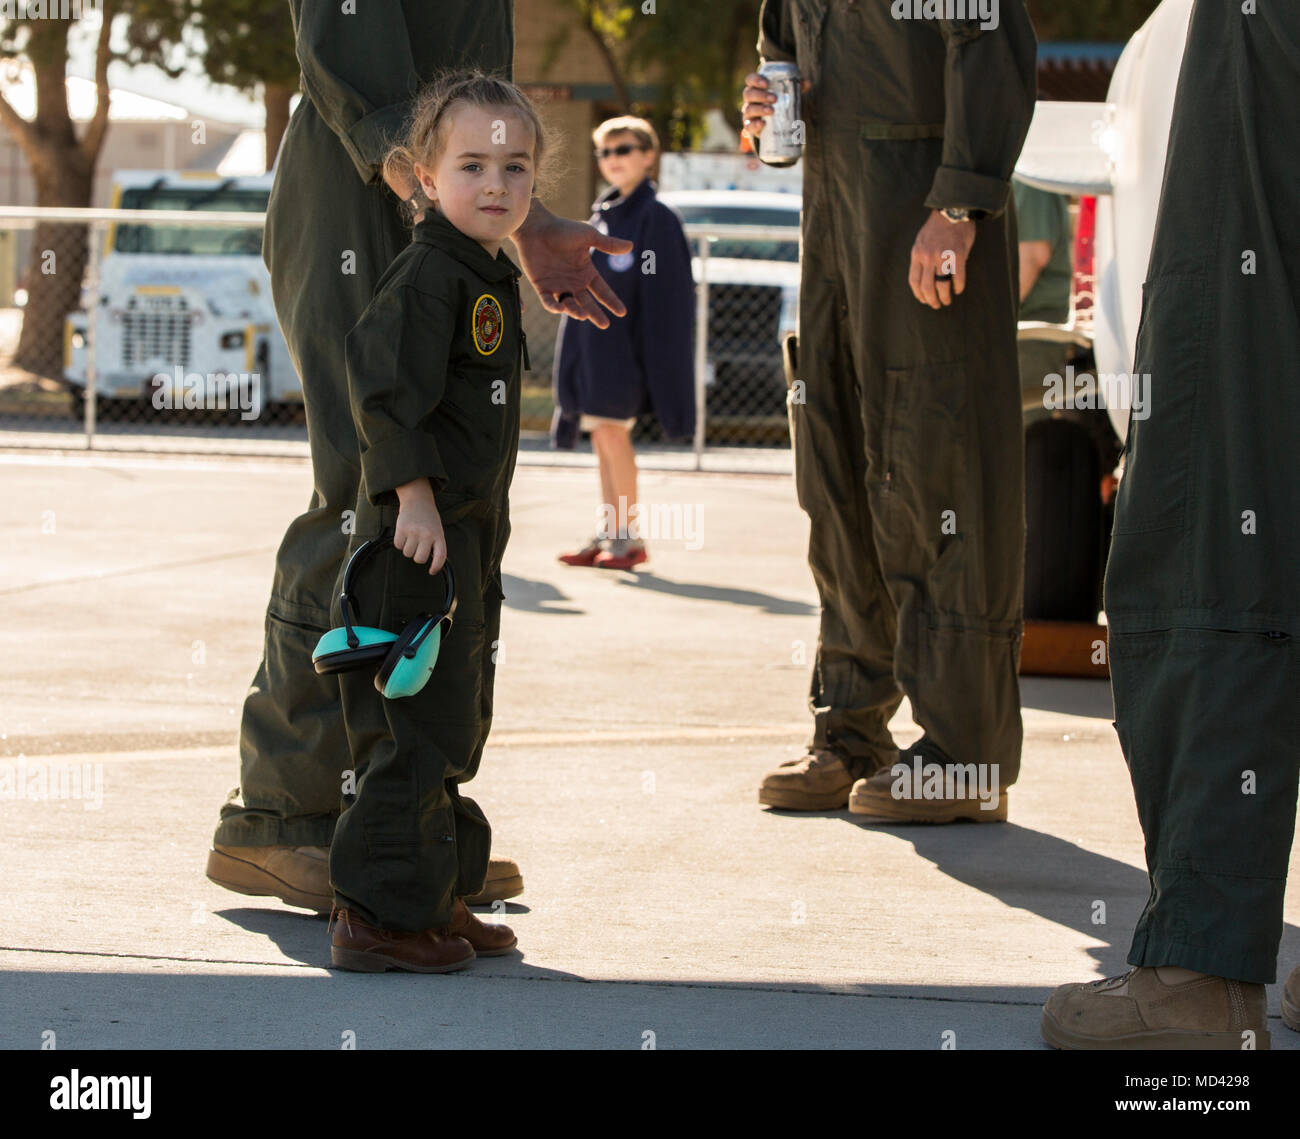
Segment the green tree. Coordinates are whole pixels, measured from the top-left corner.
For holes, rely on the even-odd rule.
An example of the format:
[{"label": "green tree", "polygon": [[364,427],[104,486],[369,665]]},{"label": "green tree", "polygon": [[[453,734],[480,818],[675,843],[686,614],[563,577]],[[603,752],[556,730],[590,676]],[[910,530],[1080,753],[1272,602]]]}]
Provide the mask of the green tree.
[{"label": "green tree", "polygon": [[[615,92],[613,103],[619,112],[640,114],[654,122],[667,148],[690,147],[706,110],[715,106],[725,107],[737,130],[741,124],[738,100],[743,78],[756,61],[754,52],[761,0],[711,0],[707,3],[686,3],[676,0],[556,0],[575,15],[572,24],[560,28],[543,50],[544,73],[575,32],[588,39],[603,61]],[[658,95],[650,101],[632,100],[629,91],[634,82],[656,84]]]},{"label": "green tree", "polygon": [[260,86],[266,115],[265,154],[266,168],[271,169],[287,123],[291,98],[298,88],[299,72],[290,8],[286,0],[135,0],[135,13],[127,34],[137,58],[160,64],[169,74],[178,75],[196,59],[210,79],[253,94]]},{"label": "green tree", "polygon": [[[90,205],[95,168],[108,128],[109,92],[106,67],[114,56],[110,46],[110,25],[123,6],[121,0],[103,0],[95,57],[96,110],[79,137],[67,101],[68,35],[77,19],[7,19],[0,22],[0,59],[29,62],[33,72],[36,92],[35,114],[31,120],[24,119],[0,91],[0,118],[23,153],[36,184],[37,204],[43,207],[85,207]],[[56,378],[61,375],[62,316],[78,306],[87,253],[84,227],[41,223],[36,227],[26,279],[29,296],[14,362],[28,371]]]}]

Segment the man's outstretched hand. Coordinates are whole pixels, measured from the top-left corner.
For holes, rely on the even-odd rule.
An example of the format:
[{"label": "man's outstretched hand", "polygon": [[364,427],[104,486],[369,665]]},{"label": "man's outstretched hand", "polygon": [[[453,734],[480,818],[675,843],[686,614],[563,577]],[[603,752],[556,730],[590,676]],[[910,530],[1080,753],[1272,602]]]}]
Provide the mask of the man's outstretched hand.
[{"label": "man's outstretched hand", "polygon": [[625,307],[591,262],[590,249],[594,247],[610,255],[632,251],[633,242],[603,234],[589,224],[555,216],[534,198],[527,220],[512,236],[524,271],[547,311],[591,322],[602,329],[610,325],[602,306],[618,317],[626,315]]}]

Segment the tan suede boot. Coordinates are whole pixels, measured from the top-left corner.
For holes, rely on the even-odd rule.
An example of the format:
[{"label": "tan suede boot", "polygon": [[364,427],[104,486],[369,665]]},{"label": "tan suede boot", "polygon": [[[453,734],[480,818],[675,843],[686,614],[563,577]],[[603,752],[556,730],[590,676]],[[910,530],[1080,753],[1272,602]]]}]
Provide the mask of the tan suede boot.
[{"label": "tan suede boot", "polygon": [[1186,971],[1138,967],[1124,975],[1090,983],[1064,985],[1055,990],[1044,1006],[1041,1027],[1044,1040],[1053,1047],[1065,1049],[1269,1049],[1271,1044],[1267,1021],[1265,986],[1199,974],[1190,979],[1168,984],[1159,974],[1178,974]]},{"label": "tan suede boot", "polygon": [[[951,775],[936,777],[931,783],[908,776],[902,778],[889,767],[853,784],[848,804],[849,811],[856,815],[872,816],[873,821],[889,823],[918,823],[945,824],[960,820],[979,822],[1004,822],[1007,818],[1009,791],[988,786],[982,798],[976,785],[959,785]],[[969,770],[975,771],[975,765],[970,765]]]},{"label": "tan suede boot", "polygon": [[761,805],[791,810],[839,810],[846,806],[854,778],[839,757],[826,749],[815,749],[793,763],[786,762],[764,777],[757,796]]},{"label": "tan suede boot", "polygon": [[505,857],[491,856],[484,886],[480,892],[464,899],[467,904],[473,906],[489,905],[496,901],[501,901],[518,896],[524,889],[523,879],[518,864],[513,860]]},{"label": "tan suede boot", "polygon": [[289,904],[328,914],[333,906],[333,890],[330,882],[328,848],[312,846],[262,846],[244,847],[214,845],[208,856],[206,875],[212,882],[244,895],[276,897]]},{"label": "tan suede boot", "polygon": [[1296,1031],[1300,1031],[1300,967],[1296,967],[1289,975],[1284,985],[1281,1004],[1283,1021],[1290,1028]]}]

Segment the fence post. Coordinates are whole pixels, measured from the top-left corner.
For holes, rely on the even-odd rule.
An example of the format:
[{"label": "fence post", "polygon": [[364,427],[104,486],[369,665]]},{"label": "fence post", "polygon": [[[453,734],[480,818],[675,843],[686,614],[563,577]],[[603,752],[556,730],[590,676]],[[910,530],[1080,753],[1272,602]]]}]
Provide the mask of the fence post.
[{"label": "fence post", "polygon": [[88,225],[88,254],[86,280],[86,293],[88,300],[85,347],[84,425],[86,450],[93,450],[97,407],[96,328],[99,306],[99,248],[102,237],[100,223],[92,220]]},{"label": "fence post", "polygon": [[709,252],[709,237],[702,235],[698,238],[699,252],[700,279],[697,285],[696,336],[695,349],[695,387],[696,421],[694,439],[695,471],[701,471],[706,433],[706,373],[707,365],[709,302],[708,262]]}]

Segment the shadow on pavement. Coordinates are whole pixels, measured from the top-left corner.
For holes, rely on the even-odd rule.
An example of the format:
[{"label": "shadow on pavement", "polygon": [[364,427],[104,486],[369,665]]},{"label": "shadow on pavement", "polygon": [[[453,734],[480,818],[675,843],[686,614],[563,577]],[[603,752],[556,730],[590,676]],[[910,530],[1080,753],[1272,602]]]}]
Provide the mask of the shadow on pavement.
[{"label": "shadow on pavement", "polygon": [[[1039,1036],[1040,1008],[1049,990],[1032,986],[993,990],[978,986],[824,985],[794,980],[755,985],[741,981],[694,983],[688,979],[599,981],[538,969],[502,958],[447,975],[305,973],[294,965],[242,976],[221,971],[174,973],[140,971],[121,973],[0,971],[0,997],[9,1013],[0,1027],[0,1047],[35,1047],[47,1030],[55,1031],[59,1048],[237,1049],[574,1048],[750,1048],[1047,1049]],[[1274,1048],[1297,1048],[1300,1038],[1282,1025],[1273,993],[1269,1026]]]},{"label": "shadow on pavement", "polygon": [[759,591],[675,581],[658,577],[646,571],[620,574],[620,583],[628,587],[642,589],[667,595],[751,607],[776,615],[809,616],[819,614],[819,607],[805,602],[779,597]]},{"label": "shadow on pavement", "polygon": [[[1047,833],[1009,823],[997,825],[955,824],[946,826],[884,825],[842,812],[833,815],[859,828],[883,832],[911,843],[916,853],[953,879],[1000,900],[1005,905],[1033,913],[1107,945],[1087,949],[1097,962],[1100,976],[1112,976],[1128,971],[1127,957],[1132,934],[1150,891],[1147,872]],[[1284,978],[1291,967],[1281,963],[1300,960],[1300,927],[1285,925],[1279,955],[1279,976]],[[1093,924],[1094,902],[1105,902],[1105,924]],[[1062,982],[1091,979],[1063,977]],[[1014,959],[1014,947],[1009,947],[1009,959]]]},{"label": "shadow on pavement", "polygon": [[568,605],[559,605],[569,600],[566,594],[547,581],[528,579],[509,574],[502,574],[502,585],[505,595],[503,605],[510,610],[536,613],[546,615],[582,615],[586,610]]},{"label": "shadow on pavement", "polygon": [[[222,909],[211,912],[213,917],[226,920],[247,932],[258,934],[273,942],[285,956],[304,965],[329,967],[329,953],[328,916],[307,911],[247,907]],[[529,906],[507,902],[503,915],[530,913]],[[472,908],[476,914],[492,916],[490,908],[477,906]]]},{"label": "shadow on pavement", "polygon": [[1113,721],[1114,711],[1110,680],[1022,676],[1019,681],[1022,707]]}]

